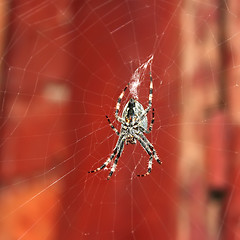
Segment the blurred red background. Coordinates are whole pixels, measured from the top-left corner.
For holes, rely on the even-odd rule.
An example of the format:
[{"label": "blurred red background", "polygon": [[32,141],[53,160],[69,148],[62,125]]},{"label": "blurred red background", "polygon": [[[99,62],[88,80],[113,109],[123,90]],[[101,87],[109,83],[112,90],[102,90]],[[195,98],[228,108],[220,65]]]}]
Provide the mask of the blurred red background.
[{"label": "blurred red background", "polygon": [[[1,148],[0,177],[2,186],[0,195],[1,207],[0,239],[173,239],[234,239],[238,239],[239,199],[238,189],[239,110],[238,68],[239,64],[238,37],[238,13],[234,12],[240,4],[233,0],[227,5],[219,1],[210,1],[212,4],[198,3],[190,0],[182,1],[70,1],[63,0],[47,2],[38,0],[24,1],[3,1],[1,7],[1,53],[2,57],[1,74]],[[119,161],[118,170],[109,182],[106,171],[88,175],[88,171],[100,166],[110,154],[117,140],[107,123],[105,114],[114,120],[114,107],[121,91],[129,81],[135,69],[152,54],[154,56],[152,68],[154,85],[153,100],[156,116],[153,132],[149,136],[163,162],[162,166],[154,164],[153,171],[149,177],[138,179],[136,174],[146,171],[147,155],[140,146],[127,146]],[[148,99],[149,77],[147,72],[141,85],[139,100],[145,107]],[[130,95],[126,93],[123,105]],[[113,121],[119,130],[120,125]]]}]

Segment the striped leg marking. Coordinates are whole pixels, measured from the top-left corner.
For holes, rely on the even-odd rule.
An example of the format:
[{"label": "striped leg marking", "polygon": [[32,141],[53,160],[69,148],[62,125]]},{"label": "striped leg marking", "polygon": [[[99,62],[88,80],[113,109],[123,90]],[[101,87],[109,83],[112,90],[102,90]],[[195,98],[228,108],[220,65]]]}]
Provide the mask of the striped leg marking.
[{"label": "striped leg marking", "polygon": [[112,154],[111,155],[103,165],[94,170],[87,172],[90,173],[94,173],[98,171],[99,171],[104,168],[111,162],[114,157],[120,150],[119,144],[121,147],[122,142],[126,141],[125,140],[124,136],[122,135],[120,135],[115,147]]},{"label": "striped leg marking", "polygon": [[121,103],[121,101],[125,93],[126,89],[127,89],[129,84],[127,84],[125,88],[124,88],[117,101],[116,107],[115,114],[116,119],[120,122],[123,123],[124,119],[123,119],[119,116],[118,115]]},{"label": "striped leg marking", "polygon": [[140,133],[139,135],[144,142],[148,145],[152,152],[153,156],[158,163],[161,164],[163,163],[160,161],[155,149],[154,149],[153,145],[149,142],[149,140],[144,136],[145,135]]},{"label": "striped leg marking", "polygon": [[144,177],[150,174],[152,169],[153,159],[153,154],[152,154],[150,149],[147,143],[145,143],[145,141],[140,137],[136,135],[134,137],[139,141],[141,145],[144,149],[149,155],[150,156],[148,164],[148,170],[145,174],[137,175],[139,177]]},{"label": "striped leg marking", "polygon": [[144,177],[150,174],[152,169],[152,164],[153,158],[152,154],[149,159],[148,166],[148,170],[145,174],[137,175],[139,177]]},{"label": "striped leg marking", "polygon": [[150,108],[152,104],[153,90],[153,86],[152,75],[150,71],[150,83],[149,98],[149,102]]},{"label": "striped leg marking", "polygon": [[150,125],[149,124],[149,128],[146,132],[145,130],[145,133],[150,133],[152,129],[155,118],[154,117],[154,107],[152,110],[152,119]]},{"label": "striped leg marking", "polygon": [[117,129],[113,126],[110,120],[106,114],[106,117],[110,126],[117,135],[119,135],[119,133]]},{"label": "striped leg marking", "polygon": [[109,180],[115,171],[117,166],[118,160],[120,157],[124,147],[124,144],[125,140],[122,140],[119,150],[119,151],[114,162],[108,177],[107,176],[107,180]]},{"label": "striped leg marking", "polygon": [[150,71],[150,82],[149,97],[149,102],[148,106],[144,111],[141,116],[140,116],[138,121],[141,121],[147,113],[148,113],[152,106],[153,90],[153,86],[152,75]]},{"label": "striped leg marking", "polygon": [[107,166],[112,160],[116,154],[117,152],[117,148],[116,146],[113,152],[106,162],[101,166],[94,170],[87,172],[90,173],[94,173],[98,171],[99,171]]},{"label": "striped leg marking", "polygon": [[152,104],[153,92],[153,86],[152,75],[150,71],[150,82],[149,97],[149,103],[147,109],[145,110],[145,114],[144,115],[148,113],[148,112],[151,108]]}]

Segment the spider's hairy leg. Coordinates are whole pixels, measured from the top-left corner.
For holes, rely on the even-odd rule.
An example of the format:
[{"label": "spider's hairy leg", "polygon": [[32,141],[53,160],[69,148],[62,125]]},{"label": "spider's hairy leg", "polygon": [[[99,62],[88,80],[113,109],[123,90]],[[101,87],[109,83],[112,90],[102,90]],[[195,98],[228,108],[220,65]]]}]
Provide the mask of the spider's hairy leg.
[{"label": "spider's hairy leg", "polygon": [[150,71],[150,81],[149,96],[149,101],[147,109],[146,109],[144,114],[142,115],[146,115],[151,108],[152,104],[153,92],[153,86],[152,75]]},{"label": "spider's hairy leg", "polygon": [[152,169],[152,164],[153,158],[152,154],[149,159],[148,166],[148,170],[145,174],[137,175],[139,177],[144,177],[150,174]]},{"label": "spider's hairy leg", "polygon": [[153,86],[152,75],[150,71],[150,81],[149,96],[149,101],[148,106],[143,112],[141,116],[139,117],[138,122],[142,120],[146,115],[148,113],[152,106],[153,90]]},{"label": "spider's hairy leg", "polygon": [[152,129],[155,118],[154,117],[154,107],[152,110],[152,119],[150,125],[149,124],[149,128],[146,132],[145,130],[145,133],[150,133]]},{"label": "spider's hairy leg", "polygon": [[124,119],[123,119],[118,115],[121,103],[121,101],[125,93],[125,92],[129,85],[129,83],[128,83],[123,90],[119,97],[117,101],[116,107],[114,108],[116,108],[115,112],[115,116],[118,121],[122,123],[123,123]]},{"label": "spider's hairy leg", "polygon": [[156,152],[156,151],[153,146],[149,148],[152,150],[154,158],[155,158],[157,162],[161,165],[162,163],[159,158]]},{"label": "spider's hairy leg", "polygon": [[118,153],[112,167],[108,177],[107,180],[109,180],[114,172],[115,172],[117,166],[118,160],[120,157],[123,150],[124,146],[125,139],[123,139],[120,145]]},{"label": "spider's hairy leg", "polygon": [[117,142],[112,154],[111,155],[103,165],[94,170],[87,172],[89,173],[93,173],[98,171],[106,167],[112,160],[119,150],[119,146],[121,142],[122,141],[124,136],[121,134],[120,135]]},{"label": "spider's hairy leg", "polygon": [[150,156],[148,164],[148,170],[145,174],[137,175],[139,177],[143,177],[149,175],[151,173],[152,167],[153,156],[149,147],[147,143],[139,136],[135,134],[134,137],[139,141],[141,145],[144,149],[149,155]]},{"label": "spider's hairy leg", "polygon": [[145,111],[144,115],[146,115],[151,108],[152,104],[153,92],[153,86],[152,75],[150,71],[150,81],[149,96],[149,103],[147,109]]},{"label": "spider's hairy leg", "polygon": [[163,164],[162,163],[159,158],[154,147],[153,146],[149,141],[144,135],[145,134],[141,134],[140,132],[139,136],[141,137],[151,150],[153,155],[153,156],[159,164]]},{"label": "spider's hairy leg", "polygon": [[125,145],[124,144],[126,137],[122,134],[120,134],[117,142],[113,151],[113,152],[107,160],[108,161],[105,161],[103,165],[94,170],[87,172],[90,173],[94,173],[104,168],[112,161],[115,156],[121,149],[121,145]]},{"label": "spider's hairy leg", "polygon": [[153,91],[153,85],[152,74],[150,71],[150,83],[149,98],[149,105],[152,105],[152,101]]},{"label": "spider's hairy leg", "polygon": [[117,147],[115,147],[113,153],[111,155],[103,165],[94,170],[87,172],[90,173],[94,173],[98,171],[99,171],[107,166],[112,160],[116,154],[118,150]]},{"label": "spider's hairy leg", "polygon": [[162,163],[157,154],[155,149],[151,143],[149,141],[149,147],[151,150],[154,157],[157,162],[161,165]]},{"label": "spider's hairy leg", "polygon": [[108,116],[106,114],[106,117],[110,126],[117,135],[119,135],[119,131],[114,127],[110,120]]}]

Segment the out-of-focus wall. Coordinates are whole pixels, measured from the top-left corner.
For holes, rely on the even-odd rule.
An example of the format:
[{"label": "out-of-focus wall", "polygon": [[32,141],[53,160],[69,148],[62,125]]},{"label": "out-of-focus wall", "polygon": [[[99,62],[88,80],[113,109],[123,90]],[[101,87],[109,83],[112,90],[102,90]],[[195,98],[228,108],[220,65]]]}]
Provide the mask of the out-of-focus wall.
[{"label": "out-of-focus wall", "polygon": [[0,5],[1,17],[1,34],[0,45],[2,69],[1,94],[1,112],[0,179],[1,183],[0,204],[1,219],[0,228],[0,239],[53,239],[57,232],[56,222],[59,212],[59,196],[63,185],[57,183],[50,187],[59,178],[64,168],[58,167],[68,155],[68,145],[67,118],[62,116],[66,114],[69,105],[70,95],[70,89],[65,81],[72,61],[62,46],[69,41],[68,36],[64,38],[57,38],[69,31],[69,15],[64,15],[62,10],[67,8],[69,2],[63,0],[46,3],[37,0],[31,1],[17,1],[1,1]]},{"label": "out-of-focus wall", "polygon": [[181,20],[182,31],[183,37],[182,46],[185,46],[181,60],[183,72],[183,97],[181,138],[179,174],[180,183],[180,197],[178,239],[239,239],[239,201],[240,201],[238,188],[239,176],[239,111],[240,107],[239,90],[239,61],[240,57],[239,44],[239,1],[234,0],[224,1],[203,1],[199,2],[188,0],[183,2]]},{"label": "out-of-focus wall", "polygon": [[221,8],[215,0],[209,1],[198,1],[187,0],[183,1],[181,15],[181,29],[182,37],[181,45],[183,49],[180,62],[182,71],[182,93],[181,116],[180,154],[179,169],[180,194],[178,236],[177,239],[181,240],[188,239],[215,239],[218,230],[218,226],[216,222],[220,216],[220,208],[211,197],[211,192],[218,190],[222,191],[222,178],[221,172],[226,159],[219,149],[223,149],[222,135],[224,114],[219,100],[223,100],[221,94],[221,84],[222,78],[220,69],[222,62],[221,34],[223,30],[220,26],[221,12]]},{"label": "out-of-focus wall", "polygon": [[228,120],[226,124],[230,126],[226,140],[226,143],[229,148],[227,163],[227,171],[228,175],[227,184],[227,198],[225,202],[225,208],[224,208],[226,217],[224,222],[223,233],[224,239],[240,239],[240,227],[239,223],[240,217],[240,209],[239,205],[240,199],[240,193],[239,188],[240,180],[239,176],[240,166],[240,159],[239,155],[240,145],[240,52],[239,45],[240,39],[239,35],[240,21],[240,16],[239,12],[240,6],[240,2],[236,0],[232,0],[227,2],[225,14],[225,34],[226,46],[225,65],[223,70],[226,77],[225,86],[227,90],[227,116]]}]

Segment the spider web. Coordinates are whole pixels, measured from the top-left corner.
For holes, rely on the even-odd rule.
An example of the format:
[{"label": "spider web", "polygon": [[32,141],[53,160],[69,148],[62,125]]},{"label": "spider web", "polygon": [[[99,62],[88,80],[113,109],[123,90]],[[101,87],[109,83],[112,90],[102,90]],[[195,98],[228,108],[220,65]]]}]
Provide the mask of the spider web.
[{"label": "spider web", "polygon": [[[235,42],[239,34],[239,29],[222,27],[223,19],[230,24],[232,19],[238,19],[238,14],[234,12],[234,1],[155,1],[127,1],[51,1],[28,0],[24,1],[3,1],[0,6],[2,12],[0,52],[2,57],[1,74],[1,145],[0,239],[7,239],[199,239],[235,239],[223,234],[235,208],[231,206],[239,185],[229,177],[226,169],[238,179],[236,163],[227,166],[226,159],[238,159],[238,135],[230,135],[239,125],[238,93],[239,79],[234,71],[239,68]],[[111,164],[99,172],[88,174],[88,171],[100,167],[112,153],[118,138],[109,126],[105,116],[109,116],[114,126],[120,131],[120,125],[115,119],[114,113],[117,100],[125,86],[130,83],[121,103],[120,114],[130,97],[135,97],[146,109],[148,102],[150,71],[153,78],[153,106],[156,114],[152,132],[146,136],[154,146],[163,164],[159,165],[154,161],[151,175],[141,178],[136,175],[146,173],[149,156],[139,144],[125,146],[113,177],[107,182]],[[221,196],[227,188],[229,197],[223,206]],[[229,133],[232,145],[227,143],[225,132]],[[147,116],[150,124],[152,113],[151,109]],[[223,56],[228,56],[230,63],[228,66]],[[227,75],[230,80],[226,84]],[[231,54],[226,54],[227,48]]]}]

